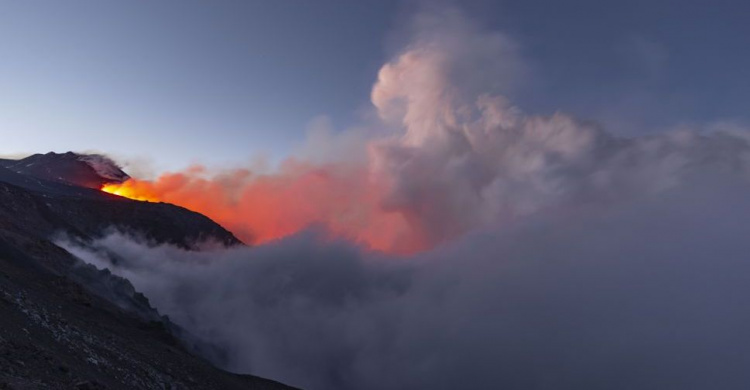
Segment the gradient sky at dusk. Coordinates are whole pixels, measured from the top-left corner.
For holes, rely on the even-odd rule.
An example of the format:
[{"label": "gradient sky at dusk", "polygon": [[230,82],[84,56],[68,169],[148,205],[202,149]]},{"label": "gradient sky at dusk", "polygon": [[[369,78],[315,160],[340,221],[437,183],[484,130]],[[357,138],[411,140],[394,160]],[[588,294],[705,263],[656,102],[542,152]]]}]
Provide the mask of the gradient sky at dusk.
[{"label": "gradient sky at dusk", "polygon": [[[342,129],[360,122],[369,107],[369,93],[380,66],[394,55],[401,42],[399,33],[416,3],[405,1],[220,1],[101,2],[77,1],[26,1],[0,2],[0,154],[77,150],[99,150],[121,158],[137,157],[151,159],[157,169],[177,169],[197,161],[209,164],[244,162],[259,153],[277,161],[303,142],[309,122],[321,114],[330,117],[335,128]],[[531,75],[518,90],[506,92],[526,111],[545,114],[561,110],[601,122],[617,134],[635,135],[683,125],[723,122],[747,123],[750,118],[750,26],[750,5],[742,1],[638,1],[477,0],[460,3],[468,14],[518,41]]]}]

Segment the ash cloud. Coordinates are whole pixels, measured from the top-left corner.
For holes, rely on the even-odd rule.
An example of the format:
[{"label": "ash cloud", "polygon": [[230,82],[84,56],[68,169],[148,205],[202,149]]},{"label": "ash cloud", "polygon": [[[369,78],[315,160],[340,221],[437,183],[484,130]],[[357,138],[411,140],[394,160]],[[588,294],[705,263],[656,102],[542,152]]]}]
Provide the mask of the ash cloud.
[{"label": "ash cloud", "polygon": [[[127,278],[178,325],[228,351],[227,369],[256,374],[311,389],[415,389],[500,388],[581,389],[747,388],[750,380],[745,368],[750,362],[749,313],[742,298],[750,294],[748,252],[750,143],[745,131],[726,127],[701,131],[681,130],[645,137],[621,139],[598,126],[561,113],[546,117],[528,115],[502,95],[525,73],[517,43],[501,33],[484,30],[451,8],[421,14],[411,44],[380,70],[371,100],[388,134],[364,142],[359,138],[339,143],[346,148],[362,147],[363,160],[321,165],[291,162],[279,174],[258,177],[243,169],[212,180],[183,174],[166,177],[161,199],[185,201],[235,230],[252,229],[267,218],[285,238],[254,247],[194,252],[145,243],[127,236],[111,235],[89,248],[60,243],[83,260]],[[104,250],[119,254],[117,265],[100,255]]]},{"label": "ash cloud", "polygon": [[395,124],[403,131],[400,136],[370,141],[370,171],[384,189],[380,204],[384,209],[404,216],[419,247],[431,247],[479,227],[548,209],[589,201],[613,201],[628,193],[635,195],[662,191],[676,184],[697,166],[715,164],[747,172],[748,138],[743,131],[675,131],[648,137],[624,139],[609,133],[596,124],[579,120],[563,113],[547,116],[528,115],[501,94],[511,88],[512,81],[522,77],[524,68],[517,44],[501,33],[482,30],[454,9],[431,12],[417,20],[427,25],[407,49],[382,68],[372,91],[372,101],[382,119]]}]

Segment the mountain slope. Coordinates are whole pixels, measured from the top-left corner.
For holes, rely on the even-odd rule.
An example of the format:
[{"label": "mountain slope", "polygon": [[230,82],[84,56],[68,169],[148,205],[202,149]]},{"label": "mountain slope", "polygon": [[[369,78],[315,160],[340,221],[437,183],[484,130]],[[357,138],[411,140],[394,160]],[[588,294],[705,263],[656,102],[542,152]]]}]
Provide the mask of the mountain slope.
[{"label": "mountain slope", "polygon": [[120,183],[129,179],[128,175],[124,172],[109,158],[99,155],[81,155],[70,152],[59,154],[50,152],[46,154],[37,154],[18,160],[0,160],[0,165],[17,173],[48,181],[89,188],[98,189],[104,184],[111,183]]},{"label": "mountain slope", "polygon": [[[23,196],[34,198],[30,205],[35,213],[41,213],[49,223],[42,228],[34,227],[33,233],[46,237],[60,230],[85,239],[99,236],[108,228],[117,228],[141,235],[156,242],[168,243],[189,248],[202,241],[209,241],[229,246],[242,244],[233,234],[203,215],[172,204],[135,201],[102,192],[99,184],[96,188],[72,184],[86,176],[86,183],[100,183],[113,182],[110,178],[98,176],[94,178],[90,176],[94,171],[85,160],[90,157],[69,153],[62,154],[51,153],[34,155],[21,160],[4,160],[5,167],[0,167],[0,183],[20,187],[14,190],[6,189],[6,193],[19,194],[19,190],[26,190]],[[129,177],[115,166],[108,168],[110,173],[115,170],[121,172],[120,178]],[[25,218],[9,218],[22,226]],[[52,180],[46,179],[51,175],[58,179]]]},{"label": "mountain slope", "polygon": [[[121,229],[153,240],[193,248],[200,240],[227,245],[242,245],[233,235],[206,217],[173,205],[132,201],[74,184],[82,177],[77,170],[88,171],[83,165],[72,163],[66,168],[71,177],[60,176],[61,180],[47,180],[39,172],[56,175],[63,171],[42,165],[57,163],[59,157],[68,161],[81,161],[78,155],[47,155],[43,163],[36,159],[33,173],[19,168],[18,162],[0,161],[6,168],[0,168],[0,369],[0,388],[101,389],[285,389],[289,387],[261,378],[231,374],[218,369],[189,351],[199,344],[199,340],[187,345],[173,335],[184,333],[158,314],[127,281],[84,264],[53,242],[55,235],[63,233],[82,243],[99,236],[108,228]],[[91,183],[109,178],[88,178]]]}]

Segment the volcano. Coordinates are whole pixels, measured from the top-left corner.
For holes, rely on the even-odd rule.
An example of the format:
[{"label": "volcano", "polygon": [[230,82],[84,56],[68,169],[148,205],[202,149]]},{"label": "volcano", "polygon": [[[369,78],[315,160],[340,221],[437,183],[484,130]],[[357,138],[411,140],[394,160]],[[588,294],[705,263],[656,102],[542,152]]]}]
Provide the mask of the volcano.
[{"label": "volcano", "polygon": [[0,165],[17,173],[50,182],[55,182],[75,186],[97,189],[108,183],[122,183],[130,178],[118,165],[106,156],[93,154],[89,155],[83,155],[70,152],[59,154],[51,152],[46,154],[35,154],[19,160],[0,160]]},{"label": "volcano", "polygon": [[214,350],[161,316],[128,281],[85,264],[70,253],[56,245],[54,241],[62,235],[84,245],[109,231],[116,230],[139,236],[151,242],[176,245],[187,250],[196,250],[201,245],[239,246],[243,244],[233,234],[205,216],[171,204],[135,201],[99,191],[106,183],[121,183],[130,177],[106,156],[69,153],[36,154],[19,160],[0,159],[0,368],[0,388],[101,389],[290,389],[276,382],[248,375],[236,375],[220,370],[199,355],[210,357],[213,362],[221,362],[223,352]]}]

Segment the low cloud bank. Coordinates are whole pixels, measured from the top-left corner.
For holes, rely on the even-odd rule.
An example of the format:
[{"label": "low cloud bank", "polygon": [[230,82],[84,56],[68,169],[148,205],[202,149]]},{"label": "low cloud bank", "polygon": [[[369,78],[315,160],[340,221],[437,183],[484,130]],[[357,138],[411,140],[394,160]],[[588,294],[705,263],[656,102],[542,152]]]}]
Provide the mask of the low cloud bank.
[{"label": "low cloud bank", "polygon": [[[604,388],[640,389],[745,388],[750,382],[746,368],[750,361],[750,313],[744,300],[750,293],[747,231],[750,227],[749,187],[731,175],[703,175],[648,199],[606,207],[594,206],[537,217],[468,235],[453,243],[419,255],[399,258],[364,251],[344,241],[325,241],[314,229],[265,246],[195,253],[168,246],[154,246],[117,233],[97,242],[92,249],[65,244],[77,257],[129,279],[160,311],[196,335],[228,351],[230,370],[266,376],[309,389]],[[117,253],[116,265],[103,252]]]}]

